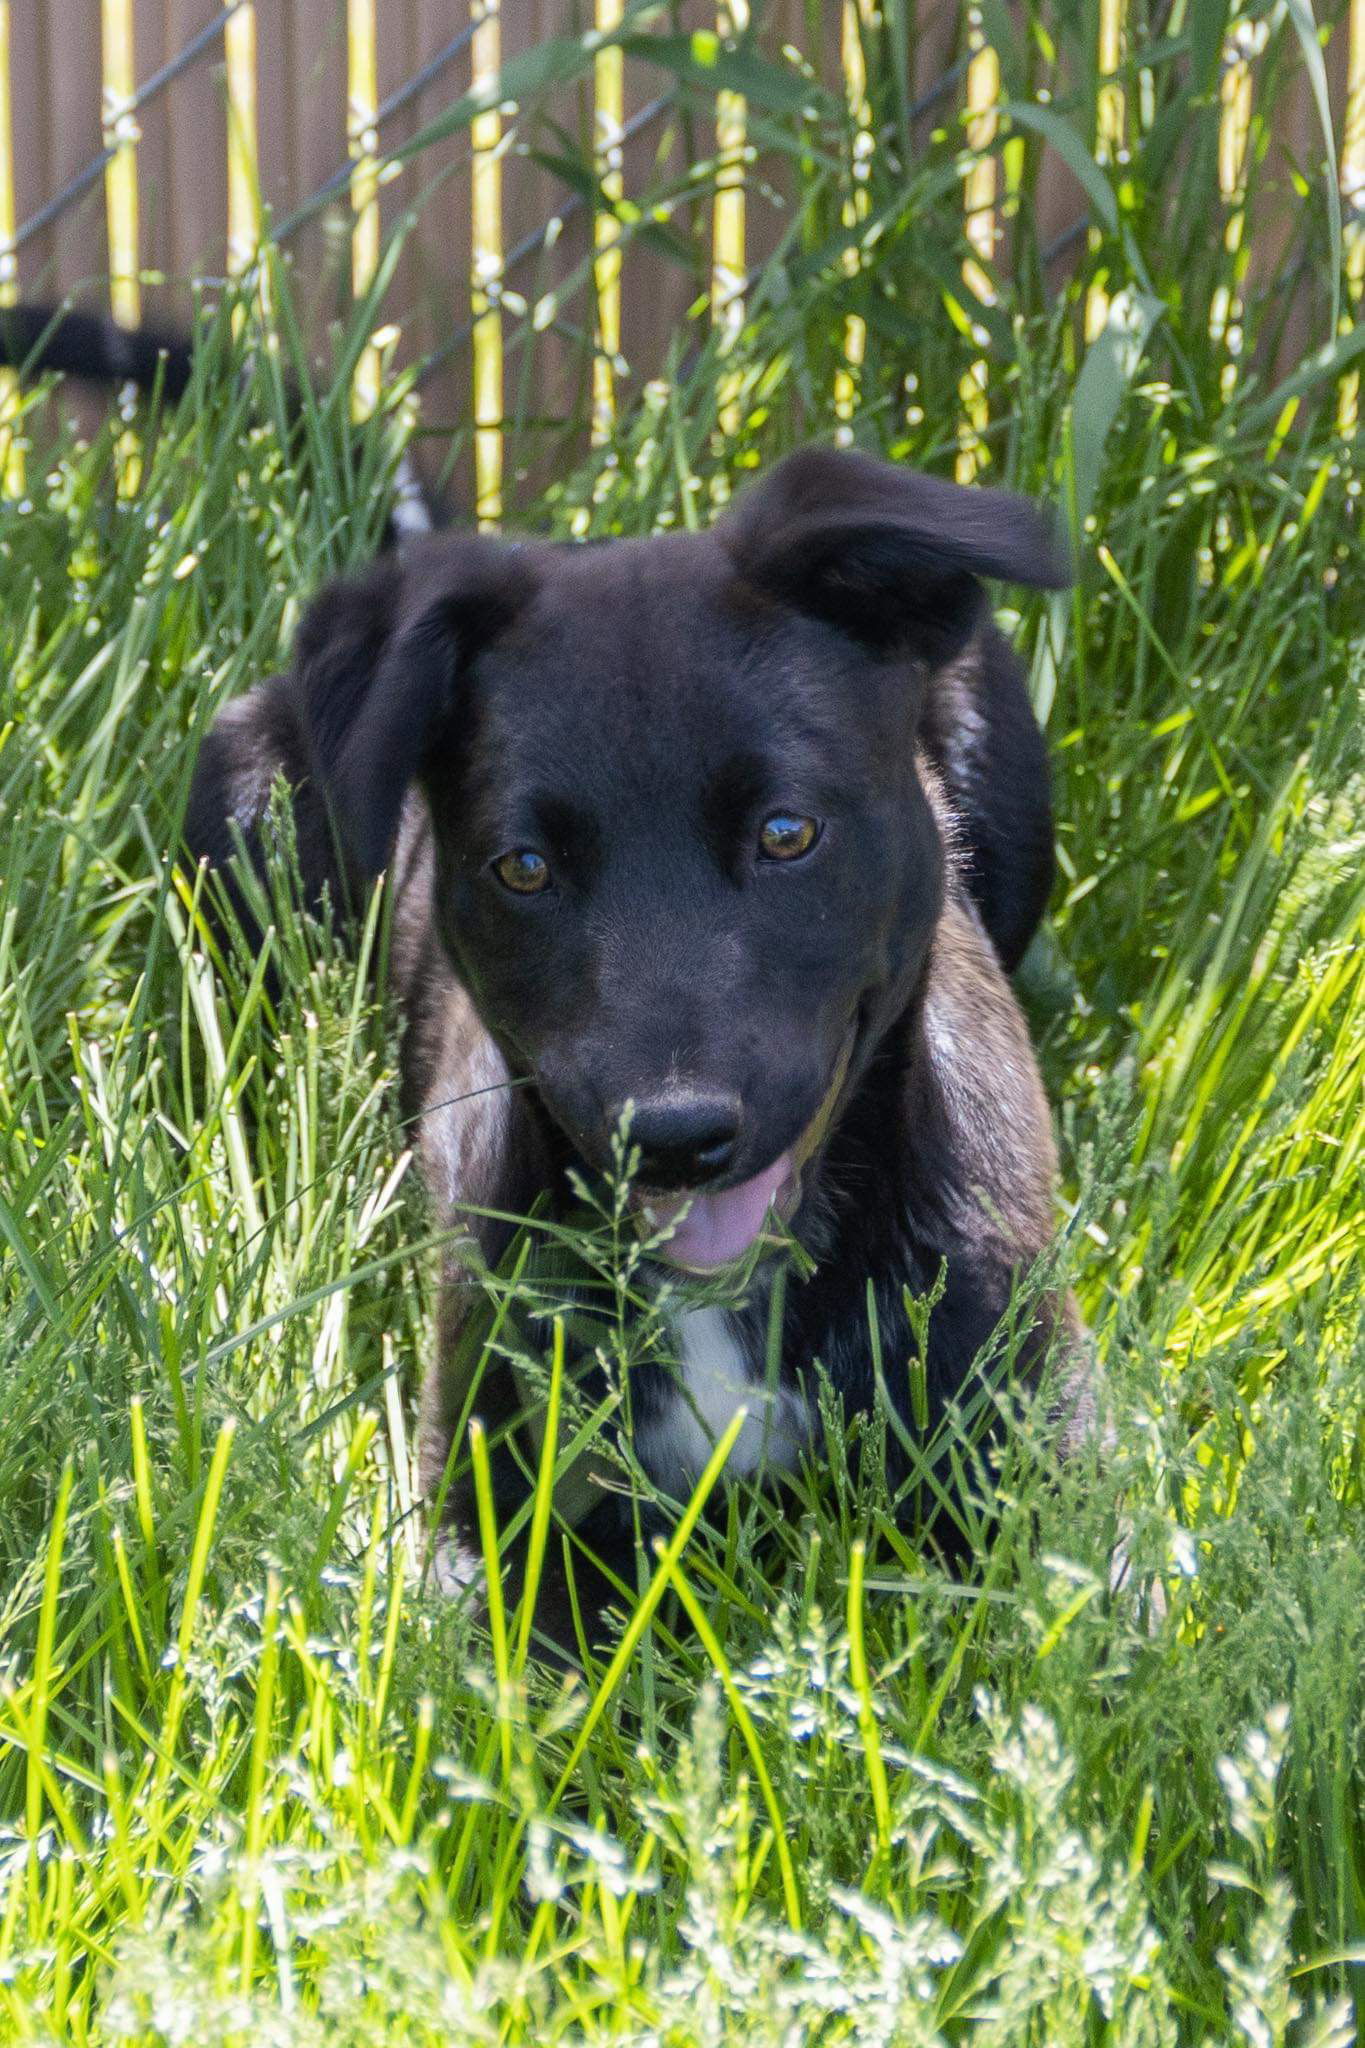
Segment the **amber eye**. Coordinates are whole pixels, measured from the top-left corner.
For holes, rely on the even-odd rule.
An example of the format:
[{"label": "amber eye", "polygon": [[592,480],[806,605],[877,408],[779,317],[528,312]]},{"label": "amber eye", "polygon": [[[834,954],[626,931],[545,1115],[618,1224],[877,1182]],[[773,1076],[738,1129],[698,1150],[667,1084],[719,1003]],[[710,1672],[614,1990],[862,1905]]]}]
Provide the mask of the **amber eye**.
[{"label": "amber eye", "polygon": [[810,852],[820,836],[821,827],[816,820],[792,814],[776,813],[765,820],[758,839],[763,858],[778,861],[795,861]]},{"label": "amber eye", "polygon": [[519,848],[504,854],[492,862],[492,869],[500,883],[510,892],[520,895],[533,895],[541,892],[549,886],[550,874],[548,864],[542,856],[531,849]]}]

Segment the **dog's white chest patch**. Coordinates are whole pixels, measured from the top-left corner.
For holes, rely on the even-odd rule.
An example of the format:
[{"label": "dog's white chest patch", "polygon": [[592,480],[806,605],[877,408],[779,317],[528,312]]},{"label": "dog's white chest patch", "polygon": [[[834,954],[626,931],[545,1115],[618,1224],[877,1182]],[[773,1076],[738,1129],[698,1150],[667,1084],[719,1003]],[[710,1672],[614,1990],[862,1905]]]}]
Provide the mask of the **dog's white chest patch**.
[{"label": "dog's white chest patch", "polygon": [[752,1373],[748,1356],[725,1309],[709,1305],[683,1311],[676,1323],[678,1381],[655,1416],[635,1424],[635,1446],[645,1468],[659,1486],[676,1495],[687,1494],[741,1405],[749,1411],[727,1461],[727,1471],[740,1477],[752,1474],[762,1463],[779,1470],[792,1468],[809,1436],[809,1417],[804,1398],[788,1388],[769,1389]]}]

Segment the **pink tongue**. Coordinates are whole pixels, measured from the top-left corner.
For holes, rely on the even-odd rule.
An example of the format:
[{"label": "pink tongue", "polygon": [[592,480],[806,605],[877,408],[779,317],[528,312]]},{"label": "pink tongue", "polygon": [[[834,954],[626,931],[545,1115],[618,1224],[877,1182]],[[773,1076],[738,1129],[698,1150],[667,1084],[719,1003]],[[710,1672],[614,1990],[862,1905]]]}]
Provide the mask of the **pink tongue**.
[{"label": "pink tongue", "polygon": [[[690,1207],[655,1255],[663,1261],[694,1271],[708,1271],[727,1265],[747,1251],[758,1238],[771,1205],[791,1173],[791,1155],[785,1152],[768,1169],[739,1185],[714,1193],[701,1192],[690,1197]],[[689,1201],[686,1195],[667,1202],[655,1201],[648,1205],[654,1228],[661,1228]]]}]

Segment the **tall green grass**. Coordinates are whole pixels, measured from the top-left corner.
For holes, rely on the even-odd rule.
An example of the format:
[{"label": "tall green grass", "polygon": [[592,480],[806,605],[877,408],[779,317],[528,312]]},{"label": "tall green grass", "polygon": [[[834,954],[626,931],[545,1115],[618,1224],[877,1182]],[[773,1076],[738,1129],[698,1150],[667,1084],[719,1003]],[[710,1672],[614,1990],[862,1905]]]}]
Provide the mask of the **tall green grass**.
[{"label": "tall green grass", "polygon": [[[1056,71],[1036,20],[1003,46],[1009,95],[1034,106],[998,302],[984,309],[993,392],[989,472],[1071,508],[1080,570],[1075,596],[1015,617],[1054,746],[1064,879],[1023,983],[1059,1113],[1067,1178],[1060,1256],[1086,1307],[1107,1372],[1115,1439],[1105,1462],[1055,1474],[1022,1419],[1001,1470],[994,1540],[959,1581],[887,1509],[873,1425],[831,1429],[830,1457],[781,1505],[743,1490],[696,1500],[623,1597],[620,1641],[570,1675],[544,1659],[522,1606],[456,1613],[427,1584],[409,1441],[410,1392],[431,1341],[431,1232],[393,1101],[393,1021],[366,965],[383,941],[378,909],[359,950],[274,899],[278,995],[249,958],[211,958],[195,882],[171,863],[195,743],[219,703],[279,663],[310,590],[378,545],[401,428],[398,411],[351,426],[343,379],[312,384],[281,272],[272,346],[206,325],[193,390],[175,416],[145,423],[139,495],[114,494],[114,430],[82,448],[34,401],[30,502],[0,510],[5,693],[0,725],[0,2012],[4,2039],[90,2043],[812,2042],[1346,2042],[1365,1903],[1365,1352],[1360,1333],[1364,1047],[1359,489],[1336,425],[1336,355],[1275,364],[1279,281],[1247,306],[1236,378],[1209,317],[1227,273],[1213,163],[1218,42],[1199,8],[1171,17],[1129,165],[1091,172],[1096,227],[1071,287],[1047,301],[1030,209],[1040,151],[1094,132],[1088,9],[1061,17]],[[799,437],[836,431],[930,467],[952,466],[960,376],[981,345],[961,323],[960,133],[906,151],[892,8],[870,57],[880,139],[865,219],[848,230],[839,202],[849,139],[839,100],[761,49],[743,58],[756,119],[789,168],[787,233],[725,357],[699,317],[590,463],[576,455],[526,519],[563,535],[702,521],[750,469]],[[495,1285],[503,1342],[575,1420],[543,1295]],[[1329,349],[1333,227],[1310,163],[1301,215],[1310,335]],[[835,419],[832,377],[851,310],[869,333],[853,419]],[[1303,52],[1288,16],[1258,73],[1258,120]],[[1087,351],[1077,312],[1099,270],[1119,311]],[[560,1554],[546,1462],[530,1519],[533,1556]],[[305,378],[302,422],[291,426],[285,373]],[[700,95],[693,47],[667,54]],[[1121,1527],[1130,1583],[1109,1584]]]}]

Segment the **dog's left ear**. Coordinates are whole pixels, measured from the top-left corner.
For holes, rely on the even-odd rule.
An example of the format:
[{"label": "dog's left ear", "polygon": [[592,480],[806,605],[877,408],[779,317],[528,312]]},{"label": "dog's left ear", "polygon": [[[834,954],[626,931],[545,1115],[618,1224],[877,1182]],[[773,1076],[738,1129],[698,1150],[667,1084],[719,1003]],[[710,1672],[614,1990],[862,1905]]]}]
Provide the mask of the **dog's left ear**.
[{"label": "dog's left ear", "polygon": [[961,486],[852,451],[825,448],[801,451],[789,457],[736,503],[717,529],[743,580],[792,607],[826,619],[878,651],[906,644],[934,666],[950,658],[973,631],[982,599],[979,578],[990,577],[1040,588],[1062,588],[1071,580],[1066,560],[1047,519],[1029,500],[1010,493]]}]

